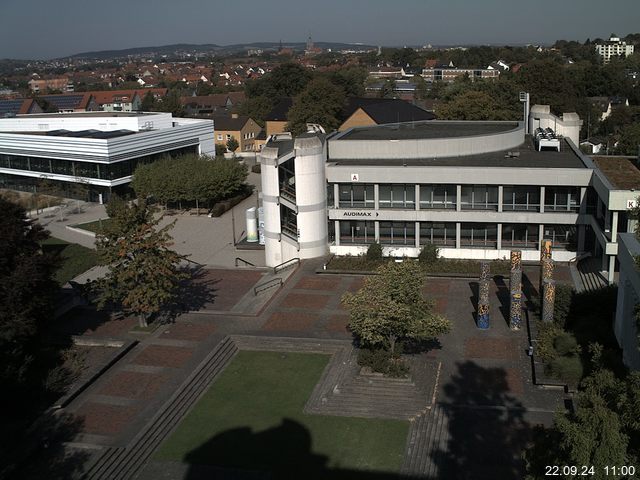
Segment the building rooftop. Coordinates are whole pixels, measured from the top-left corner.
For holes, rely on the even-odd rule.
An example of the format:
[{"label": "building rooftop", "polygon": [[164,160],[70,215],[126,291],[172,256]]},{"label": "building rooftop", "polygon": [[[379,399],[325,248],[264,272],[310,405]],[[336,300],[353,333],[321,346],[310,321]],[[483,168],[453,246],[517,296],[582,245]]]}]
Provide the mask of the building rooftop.
[{"label": "building rooftop", "polygon": [[519,128],[519,124],[515,122],[455,122],[449,121],[443,122],[432,120],[434,121],[389,124],[355,128],[347,131],[336,139],[343,140],[391,140],[424,139],[467,137],[504,133]]},{"label": "building rooftop", "polygon": [[36,118],[60,118],[77,117],[81,118],[94,117],[133,117],[157,115],[160,113],[158,112],[115,112],[94,111],[90,112],[80,112],[56,113],[28,114],[30,115],[23,117],[19,116],[15,118],[27,118],[31,119]]},{"label": "building rooftop", "polygon": [[640,171],[636,165],[634,157],[610,156],[593,156],[592,159],[600,171],[604,174],[615,189],[626,190],[640,190]]},{"label": "building rooftop", "polygon": [[539,152],[535,148],[532,138],[527,136],[524,143],[518,147],[503,151],[451,157],[431,158],[385,158],[363,159],[340,159],[331,157],[331,148],[329,148],[329,157],[328,162],[347,166],[430,166],[437,167],[442,166],[520,168],[587,168],[581,159],[565,140],[561,141],[561,152],[544,150]]}]

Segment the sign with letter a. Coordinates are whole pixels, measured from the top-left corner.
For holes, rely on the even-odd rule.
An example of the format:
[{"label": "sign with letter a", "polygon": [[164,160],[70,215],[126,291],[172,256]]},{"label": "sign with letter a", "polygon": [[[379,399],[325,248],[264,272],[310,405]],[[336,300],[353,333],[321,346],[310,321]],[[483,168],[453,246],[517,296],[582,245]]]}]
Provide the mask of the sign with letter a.
[{"label": "sign with letter a", "polygon": [[359,174],[355,173],[351,174],[351,181],[354,182],[358,182],[359,180]]}]

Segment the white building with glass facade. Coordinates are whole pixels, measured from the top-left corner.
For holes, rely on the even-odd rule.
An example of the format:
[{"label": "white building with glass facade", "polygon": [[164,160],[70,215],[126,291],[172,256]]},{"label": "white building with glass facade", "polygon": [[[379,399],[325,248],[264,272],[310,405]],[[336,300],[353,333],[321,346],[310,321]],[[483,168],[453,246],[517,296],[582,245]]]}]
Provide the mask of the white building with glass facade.
[{"label": "white building with glass facade", "polygon": [[[523,122],[477,122],[433,121],[355,128],[331,135],[305,134],[304,139],[272,137],[261,154],[267,264],[272,266],[296,257],[305,258],[321,256],[329,252],[339,255],[358,255],[364,253],[372,242],[380,242],[386,255],[416,257],[425,243],[436,244],[444,258],[489,259],[509,258],[511,249],[522,249],[524,260],[539,260],[540,241],[550,239],[553,243],[553,259],[567,262],[588,251],[602,258],[602,270],[609,272],[612,281],[615,264],[617,231],[629,231],[628,200],[636,198],[632,191],[616,188],[590,159],[576,147],[580,121],[574,114],[552,119],[547,109],[533,107],[530,119],[533,133],[552,124],[565,134],[542,137],[526,134]],[[313,155],[307,149],[311,143],[315,143]],[[322,183],[326,190],[316,188]]]},{"label": "white building with glass facade", "polygon": [[175,118],[169,113],[86,112],[80,113],[20,115],[13,117],[0,119],[0,188],[5,188],[35,192],[44,179],[57,186],[61,195],[74,196],[74,185],[81,184],[87,187],[90,200],[107,200],[112,192],[125,191],[137,165],[152,162],[164,156],[174,156],[187,153],[215,155],[213,122],[209,120]]}]

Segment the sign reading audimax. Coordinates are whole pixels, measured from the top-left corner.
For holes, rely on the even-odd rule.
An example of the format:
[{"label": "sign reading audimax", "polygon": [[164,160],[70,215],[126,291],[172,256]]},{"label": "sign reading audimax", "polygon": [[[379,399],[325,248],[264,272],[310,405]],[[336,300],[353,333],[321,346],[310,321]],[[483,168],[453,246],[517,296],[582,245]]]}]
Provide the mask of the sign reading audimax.
[{"label": "sign reading audimax", "polygon": [[[372,214],[375,212],[367,211],[347,211],[343,213],[344,218],[345,217],[371,217],[375,216]],[[376,211],[375,214],[376,218],[379,215]]]}]

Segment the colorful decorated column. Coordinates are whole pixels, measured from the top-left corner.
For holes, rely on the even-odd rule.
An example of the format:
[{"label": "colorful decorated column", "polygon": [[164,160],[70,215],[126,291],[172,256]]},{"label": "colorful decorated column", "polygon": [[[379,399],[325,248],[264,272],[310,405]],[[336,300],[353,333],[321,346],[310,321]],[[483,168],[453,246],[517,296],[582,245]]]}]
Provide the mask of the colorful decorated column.
[{"label": "colorful decorated column", "polygon": [[481,262],[481,271],[479,285],[479,290],[477,320],[477,327],[481,329],[488,329],[490,324],[489,315],[489,290],[490,264],[487,262]]},{"label": "colorful decorated column", "polygon": [[540,297],[543,293],[544,271],[544,264],[545,260],[551,260],[552,256],[552,241],[549,239],[543,239],[541,242],[540,260],[541,264],[540,277],[539,287]]},{"label": "colorful decorated column", "polygon": [[543,322],[553,322],[554,316],[555,293],[556,289],[556,284],[554,280],[550,279],[544,281],[543,288],[542,316]]},{"label": "colorful decorated column", "polygon": [[520,330],[522,322],[522,291],[512,291],[511,294],[510,312],[509,319],[509,325],[512,330]]}]

